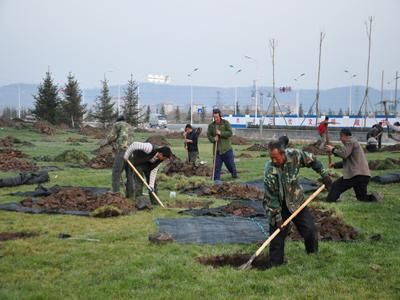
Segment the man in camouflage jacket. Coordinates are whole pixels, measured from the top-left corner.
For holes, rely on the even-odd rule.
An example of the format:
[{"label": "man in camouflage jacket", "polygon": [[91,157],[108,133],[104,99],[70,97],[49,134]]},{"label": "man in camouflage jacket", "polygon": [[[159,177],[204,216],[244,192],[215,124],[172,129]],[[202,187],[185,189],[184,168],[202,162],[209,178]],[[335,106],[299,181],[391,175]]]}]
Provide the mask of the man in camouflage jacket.
[{"label": "man in camouflage jacket", "polygon": [[110,143],[115,142],[117,148],[113,165],[112,170],[112,192],[119,192],[120,188],[120,178],[124,168],[127,179],[126,186],[126,197],[132,196],[129,192],[131,186],[133,186],[133,175],[132,171],[128,165],[125,161],[123,157],[126,150],[131,143],[133,136],[133,129],[125,120],[124,116],[120,115],[117,119],[116,122],[113,126],[111,131],[107,137],[106,143]]},{"label": "man in camouflage jacket", "polygon": [[[298,181],[299,172],[301,167],[310,167],[321,176],[325,185],[329,187],[332,181],[320,161],[315,158],[313,154],[292,148],[284,149],[279,141],[272,141],[269,145],[269,153],[271,160],[266,163],[264,174],[264,186],[265,190],[264,199],[264,206],[270,218],[270,233],[272,234],[304,201],[304,192]],[[294,223],[305,241],[306,253],[315,253],[318,249],[318,242],[315,224],[309,211],[306,206],[293,220]],[[281,265],[284,261],[284,242],[288,232],[288,228],[286,225],[270,244],[270,267]]]}]

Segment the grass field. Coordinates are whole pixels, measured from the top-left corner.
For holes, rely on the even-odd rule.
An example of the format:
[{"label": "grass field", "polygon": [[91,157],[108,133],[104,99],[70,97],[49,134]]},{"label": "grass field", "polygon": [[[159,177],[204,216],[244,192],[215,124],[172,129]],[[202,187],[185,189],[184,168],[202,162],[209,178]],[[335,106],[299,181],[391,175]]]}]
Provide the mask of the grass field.
[{"label": "grass field", "polygon": [[[303,242],[286,242],[287,265],[264,271],[241,271],[228,267],[215,269],[194,262],[196,257],[241,252],[252,253],[257,249],[257,245],[185,245],[174,243],[160,246],[149,243],[148,235],[156,231],[155,219],[159,217],[177,217],[176,211],[159,208],[122,217],[103,219],[62,215],[35,215],[0,211],[0,232],[25,231],[35,231],[41,234],[37,237],[0,243],[0,299],[311,299],[400,299],[400,184],[379,185],[372,182],[368,188],[384,195],[384,203],[361,203],[356,200],[352,191],[348,191],[340,203],[330,204],[321,201],[324,197],[319,197],[319,205],[331,208],[349,224],[360,230],[361,238],[353,242],[321,242],[318,255],[306,255]],[[60,154],[63,150],[75,148],[92,157],[91,151],[98,147],[94,138],[75,147],[66,142],[67,137],[80,137],[77,133],[70,131],[61,131],[54,137],[42,135],[27,129],[22,130],[1,128],[0,138],[10,135],[34,143],[34,147],[17,147],[31,156]],[[44,186],[63,185],[111,187],[111,170],[78,169],[65,167],[64,163],[40,162],[39,165],[56,165],[64,169],[50,173],[51,181]],[[241,182],[262,178],[266,157],[260,152],[249,152],[254,158],[240,159],[237,163]],[[16,188],[0,188],[0,203],[23,200],[21,197],[10,196],[9,192],[34,190],[35,185],[24,185]],[[163,202],[169,203],[169,191],[175,189],[177,178],[172,177],[167,181],[160,182],[159,195]],[[211,162],[211,145],[204,139],[200,139],[200,154],[202,159]],[[93,242],[73,240],[62,240],[57,237],[60,232],[68,233],[76,237],[94,238],[101,241]],[[171,139],[174,152],[181,158],[185,157],[182,141]],[[368,159],[383,159],[387,157],[398,157],[400,153],[368,153]],[[304,168],[301,175],[316,179],[317,175],[311,170]],[[239,155],[247,146],[234,146],[235,153]],[[178,194],[178,200],[192,200],[190,196]],[[10,172],[0,172],[0,178],[17,174]],[[137,134],[136,140],[144,140],[146,134]],[[381,239],[376,241],[369,238],[380,233]],[[384,171],[372,171],[373,175],[384,173]],[[326,157],[320,158],[326,165]]]}]

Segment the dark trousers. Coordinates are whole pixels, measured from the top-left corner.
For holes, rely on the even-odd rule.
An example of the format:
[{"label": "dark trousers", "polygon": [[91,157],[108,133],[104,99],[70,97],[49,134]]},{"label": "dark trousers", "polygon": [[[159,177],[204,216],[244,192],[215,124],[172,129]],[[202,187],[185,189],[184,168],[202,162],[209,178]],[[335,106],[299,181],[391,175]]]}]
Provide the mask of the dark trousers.
[{"label": "dark trousers", "polygon": [[188,151],[188,162],[194,164],[192,165],[196,165],[196,162],[199,156],[199,152],[197,151]]},{"label": "dark trousers", "polygon": [[[316,227],[313,219],[307,207],[305,207],[292,221],[297,228],[300,234],[304,239],[306,252],[309,254],[318,252],[318,241]],[[270,266],[277,266],[283,264],[284,260],[284,251],[285,239],[288,233],[288,225],[272,240],[269,251],[270,261]],[[281,214],[284,222],[291,214],[284,203]],[[270,234],[272,234],[277,228],[276,224],[275,226],[270,226]]]},{"label": "dark trousers", "polygon": [[[134,179],[133,190],[134,197],[135,199],[143,195],[143,188],[144,184],[142,180],[135,173],[133,176]],[[140,168],[141,167],[135,167],[138,171],[146,181],[148,183],[149,183],[150,177],[150,171],[145,171]],[[149,197],[151,201],[152,204],[158,204],[157,200],[155,199],[153,195],[149,191]],[[154,191],[156,194],[157,192],[157,185],[155,182]]]},{"label": "dark trousers", "polygon": [[221,169],[222,167],[222,163],[224,163],[231,175],[235,177],[237,176],[236,166],[235,166],[233,150],[231,148],[230,150],[220,155],[218,151],[215,158],[215,167],[214,180],[220,180]]},{"label": "dark trousers", "polygon": [[372,195],[367,195],[367,186],[369,182],[370,176],[358,175],[349,179],[345,179],[341,177],[334,182],[333,183],[330,189],[326,200],[329,202],[335,202],[339,198],[342,193],[351,188],[353,188],[356,195],[356,198],[360,201],[364,201],[368,202],[376,200]]},{"label": "dark trousers", "polygon": [[128,198],[132,196],[133,196],[133,175],[129,165],[125,162],[124,157],[125,150],[121,149],[119,149],[116,154],[113,165],[112,170],[112,191],[115,192],[119,192],[120,190],[120,180],[122,172],[125,170],[125,174],[127,179],[126,186],[126,197]]}]

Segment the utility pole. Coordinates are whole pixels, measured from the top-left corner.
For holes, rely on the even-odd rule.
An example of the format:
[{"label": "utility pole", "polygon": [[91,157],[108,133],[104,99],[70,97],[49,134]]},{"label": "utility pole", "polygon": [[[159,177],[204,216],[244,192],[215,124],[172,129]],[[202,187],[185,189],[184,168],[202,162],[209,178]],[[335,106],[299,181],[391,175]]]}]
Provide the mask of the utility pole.
[{"label": "utility pole", "polygon": [[396,118],[397,116],[397,93],[398,81],[399,77],[398,75],[398,71],[396,71],[395,83],[395,87],[394,102],[394,112]]},{"label": "utility pole", "polygon": [[366,127],[367,110],[368,106],[368,102],[369,96],[368,97],[369,85],[370,65],[371,42],[372,30],[372,25],[373,19],[371,15],[368,20],[369,22],[369,27],[367,23],[366,24],[366,28],[368,39],[368,55],[367,70],[367,74],[366,87],[363,101],[360,107],[359,112],[358,114],[361,115],[362,108],[364,105],[364,127]]},{"label": "utility pole", "polygon": [[384,70],[382,70],[381,83],[381,95],[380,99],[381,97],[380,101],[383,102],[384,98],[383,96],[384,92]]},{"label": "utility pole", "polygon": [[322,46],[322,42],[325,37],[325,35],[322,31],[320,34],[319,54],[318,73],[317,80],[317,84],[316,101],[315,99],[316,105],[316,125],[318,125],[318,119],[320,115],[319,106],[319,97],[320,93],[319,89],[320,85],[320,76],[321,58]]}]

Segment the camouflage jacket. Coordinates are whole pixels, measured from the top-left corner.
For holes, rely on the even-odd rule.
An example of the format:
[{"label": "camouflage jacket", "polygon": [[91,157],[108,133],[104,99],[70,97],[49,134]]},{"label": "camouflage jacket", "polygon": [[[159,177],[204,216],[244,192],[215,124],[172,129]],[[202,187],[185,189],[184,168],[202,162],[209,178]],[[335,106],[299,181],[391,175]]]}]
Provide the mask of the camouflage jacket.
[{"label": "camouflage jacket", "polygon": [[285,149],[286,162],[282,168],[275,167],[272,163],[272,161],[268,161],[265,166],[264,175],[264,206],[266,209],[269,216],[276,221],[281,220],[281,212],[283,200],[286,204],[286,205],[290,212],[294,212],[304,201],[304,192],[298,181],[300,168],[305,167],[310,167],[322,177],[328,176],[328,173],[320,161],[316,159],[314,155],[310,153],[296,149]]},{"label": "camouflage jacket", "polygon": [[133,129],[131,125],[124,121],[119,121],[114,124],[110,133],[107,137],[107,141],[110,142],[116,142],[117,148],[120,149],[127,149],[127,147],[131,144],[133,137]]},{"label": "camouflage jacket", "polygon": [[215,121],[209,124],[207,132],[207,136],[210,142],[213,143],[215,148],[215,142],[216,130],[220,130],[221,132],[220,138],[217,144],[219,153],[223,154],[232,149],[230,139],[232,135],[232,129],[230,124],[229,121],[225,120],[226,119],[221,119],[221,123],[216,125]]}]

